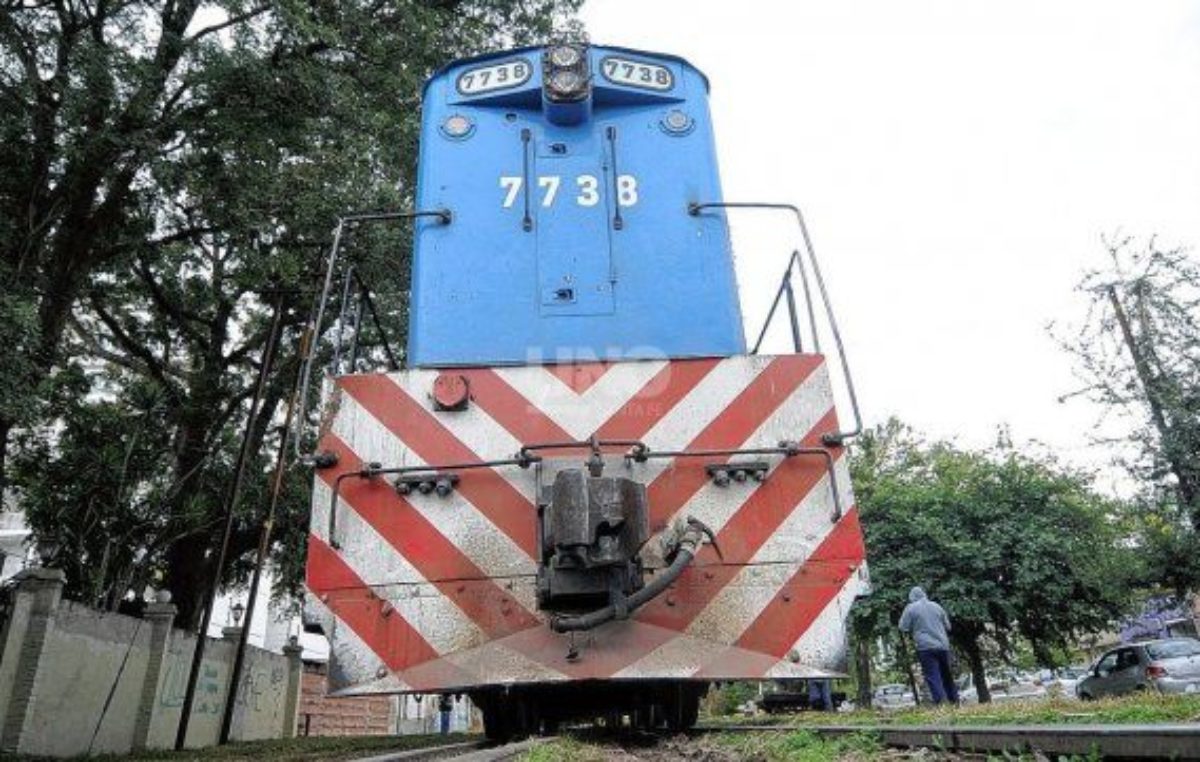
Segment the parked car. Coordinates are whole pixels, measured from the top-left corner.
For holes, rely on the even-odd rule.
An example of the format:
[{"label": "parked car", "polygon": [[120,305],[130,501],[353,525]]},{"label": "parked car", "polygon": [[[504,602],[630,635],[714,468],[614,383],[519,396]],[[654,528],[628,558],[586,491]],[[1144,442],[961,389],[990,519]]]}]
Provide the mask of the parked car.
[{"label": "parked car", "polygon": [[878,687],[874,693],[873,706],[878,709],[893,709],[910,708],[917,705],[913,694],[909,687],[902,684],[886,684]]},{"label": "parked car", "polygon": [[[1031,676],[1009,671],[1000,675],[987,675],[987,682],[992,701],[996,703],[1017,700],[1032,700],[1045,698],[1048,691]],[[978,703],[978,692],[972,676],[969,672],[961,678],[958,683],[960,702],[965,704]]]},{"label": "parked car", "polygon": [[1169,694],[1200,693],[1200,641],[1190,638],[1170,638],[1131,644],[1113,649],[1100,656],[1090,674],[1078,683],[1076,689],[1077,695],[1083,700],[1134,693],[1138,691],[1153,690]]},{"label": "parked car", "polygon": [[1077,697],[1076,688],[1078,682],[1090,673],[1086,665],[1042,670],[1039,676],[1039,681],[1045,688],[1048,694],[1052,696],[1073,699]]}]

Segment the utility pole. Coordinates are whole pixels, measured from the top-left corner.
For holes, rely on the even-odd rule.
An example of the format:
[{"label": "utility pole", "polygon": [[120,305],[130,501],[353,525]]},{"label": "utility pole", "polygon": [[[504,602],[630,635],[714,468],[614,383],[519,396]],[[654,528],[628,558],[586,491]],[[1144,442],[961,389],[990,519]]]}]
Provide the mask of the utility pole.
[{"label": "utility pole", "polygon": [[[264,349],[254,393],[248,414],[231,486],[227,497],[222,538],[216,562],[213,567],[211,582],[207,595],[201,624],[198,632],[175,741],[175,750],[184,749],[205,649],[208,632],[226,561],[238,504],[254,426],[271,368],[274,362],[282,320],[283,293],[279,291],[274,304],[270,332]],[[231,684],[228,689],[231,703],[236,699],[237,684]]]},{"label": "utility pole", "polygon": [[280,440],[267,515],[262,523],[256,557],[245,615],[245,624],[241,630],[230,680],[231,687],[227,696],[220,732],[219,744],[228,743],[236,702],[236,687],[240,684],[249,634],[257,601],[263,568],[270,546],[277,508],[282,493],[287,460],[287,451],[293,416],[299,392],[300,373],[298,369],[288,402],[284,422],[280,431]]}]

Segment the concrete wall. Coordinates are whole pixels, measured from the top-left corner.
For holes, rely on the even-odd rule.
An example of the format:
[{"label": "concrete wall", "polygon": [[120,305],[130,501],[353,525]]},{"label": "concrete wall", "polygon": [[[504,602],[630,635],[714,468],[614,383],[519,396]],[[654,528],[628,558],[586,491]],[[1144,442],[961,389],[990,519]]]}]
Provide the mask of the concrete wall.
[{"label": "concrete wall", "polygon": [[[174,607],[165,603],[150,604],[142,619],[93,610],[61,599],[63,578],[57,570],[30,569],[19,574],[9,616],[0,634],[0,751],[52,756],[126,752],[144,748],[167,748],[173,745],[196,641],[195,635],[173,628]],[[287,647],[283,656],[251,647],[247,653],[230,732],[234,741],[290,736],[295,732],[300,683],[300,648]],[[190,748],[217,743],[236,643],[210,639],[207,644],[187,739]]]}]

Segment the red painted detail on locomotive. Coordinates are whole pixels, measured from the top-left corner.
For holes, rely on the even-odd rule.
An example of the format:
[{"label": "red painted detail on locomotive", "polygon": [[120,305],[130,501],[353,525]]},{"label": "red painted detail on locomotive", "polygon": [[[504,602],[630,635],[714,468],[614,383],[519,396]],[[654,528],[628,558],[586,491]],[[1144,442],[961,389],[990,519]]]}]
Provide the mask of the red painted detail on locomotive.
[{"label": "red painted detail on locomotive", "polygon": [[384,616],[385,601],[375,595],[365,583],[340,557],[334,550],[315,536],[309,535],[306,583],[311,590],[321,595],[323,602],[339,619],[347,624],[364,643],[391,669],[396,670],[437,657],[437,653],[407,621],[396,615]]},{"label": "red painted detail on locomotive", "polygon": [[[369,376],[350,376],[339,379],[339,384],[376,419],[429,464],[480,462],[480,458],[452,434],[430,411],[425,409],[393,382],[381,383]],[[480,468],[462,472],[456,488],[509,537],[532,559],[536,551],[535,525],[531,518],[535,513],[533,504],[493,469]]]},{"label": "red painted detail on locomotive", "polygon": [[469,403],[470,393],[469,385],[466,377],[459,373],[444,372],[439,374],[434,382],[432,394],[436,409],[444,411],[455,411],[465,409]]}]

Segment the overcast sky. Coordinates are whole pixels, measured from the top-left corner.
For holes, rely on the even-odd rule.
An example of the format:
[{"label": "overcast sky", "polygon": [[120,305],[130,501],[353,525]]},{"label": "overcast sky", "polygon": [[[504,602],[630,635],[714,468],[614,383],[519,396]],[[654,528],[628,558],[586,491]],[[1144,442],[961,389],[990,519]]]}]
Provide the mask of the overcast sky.
[{"label": "overcast sky", "polygon": [[[1100,412],[1083,402],[1060,404],[1057,397],[1076,388],[1071,363],[1046,332],[1048,322],[1079,319],[1084,302],[1072,290],[1085,269],[1104,264],[1101,236],[1118,230],[1194,247],[1200,244],[1200,2],[975,0],[841,2],[646,0],[589,0],[582,13],[592,41],[679,54],[709,75],[720,165],[727,200],[789,200],[802,205],[825,268],[869,424],[895,414],[927,433],[976,447],[992,443],[998,424],[1010,424],[1014,438],[1043,440],[1074,462],[1100,464],[1106,459],[1086,439]],[[784,220],[738,217],[733,231],[747,321],[757,326],[794,239]]]}]

